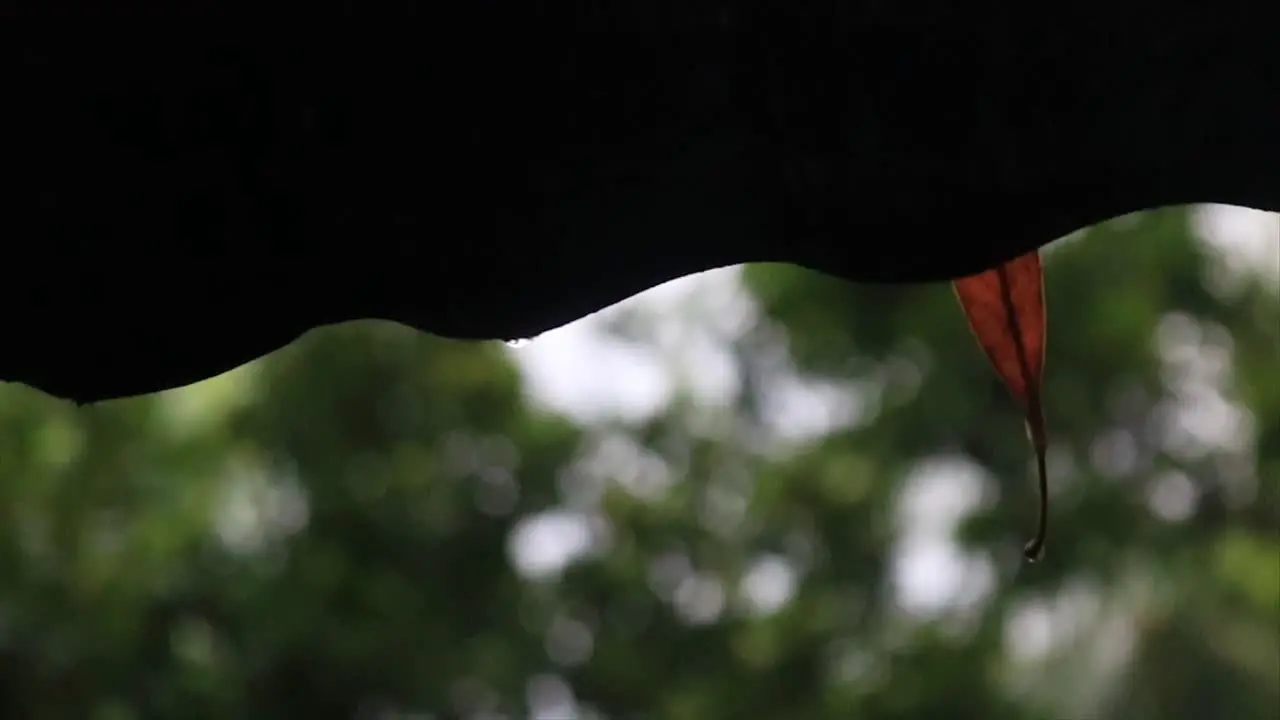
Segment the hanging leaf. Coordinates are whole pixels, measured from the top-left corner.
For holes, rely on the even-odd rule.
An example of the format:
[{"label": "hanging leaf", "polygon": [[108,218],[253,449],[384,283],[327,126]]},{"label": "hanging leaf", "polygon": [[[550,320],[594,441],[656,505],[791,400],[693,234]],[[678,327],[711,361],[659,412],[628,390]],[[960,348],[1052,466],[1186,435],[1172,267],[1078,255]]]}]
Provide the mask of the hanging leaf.
[{"label": "hanging leaf", "polygon": [[1046,469],[1046,436],[1040,393],[1046,338],[1046,315],[1043,291],[1043,271],[1038,251],[1033,251],[996,268],[953,281],[954,289],[976,338],[1001,379],[1024,410],[1030,440],[1036,453],[1039,488],[1039,520],[1037,534],[1025,545],[1024,556],[1031,561],[1040,559],[1046,538],[1048,519],[1048,495]]}]

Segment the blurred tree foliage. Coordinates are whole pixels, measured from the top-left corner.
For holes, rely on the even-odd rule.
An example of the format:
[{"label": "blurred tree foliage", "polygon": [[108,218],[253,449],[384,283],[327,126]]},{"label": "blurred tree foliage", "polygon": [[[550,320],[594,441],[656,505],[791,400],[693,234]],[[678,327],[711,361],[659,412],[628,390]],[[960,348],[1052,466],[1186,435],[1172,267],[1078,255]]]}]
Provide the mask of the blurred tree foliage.
[{"label": "blurred tree foliage", "polygon": [[[743,276],[759,305],[761,320],[731,340],[744,384],[733,408],[705,408],[685,396],[652,422],[584,427],[526,403],[510,354],[500,344],[446,342],[376,321],[324,329],[259,362],[190,389],[78,410],[16,386],[0,390],[0,711],[22,719],[591,717],[707,720],[753,718],[1221,718],[1274,720],[1280,708],[1280,299],[1260,278],[1211,291],[1217,261],[1194,237],[1184,208],[1119,219],[1056,243],[1046,252],[1050,339],[1045,395],[1052,438],[1053,528],[1045,562],[1022,567],[1017,553],[1034,520],[1034,484],[1020,416],[977,349],[948,287],[857,287],[788,266],[750,266]],[[769,431],[778,368],[857,391],[860,413],[814,440],[782,441]],[[894,560],[933,537],[955,535],[963,582],[949,602],[907,603]],[[566,528],[582,550],[564,569],[510,558],[530,556],[534,519]],[[954,529],[929,517],[950,508],[959,517]]]}]

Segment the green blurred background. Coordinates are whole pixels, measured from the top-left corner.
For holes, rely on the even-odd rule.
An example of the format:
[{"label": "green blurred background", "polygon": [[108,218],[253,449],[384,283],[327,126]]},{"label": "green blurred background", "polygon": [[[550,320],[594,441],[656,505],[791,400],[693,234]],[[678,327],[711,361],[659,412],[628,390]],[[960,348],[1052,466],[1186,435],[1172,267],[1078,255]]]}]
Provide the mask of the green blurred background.
[{"label": "green blurred background", "polygon": [[1181,207],[1120,218],[1056,242],[1045,250],[1050,336],[1045,396],[1051,439],[1052,525],[1046,560],[1028,567],[1018,555],[1035,522],[1034,466],[1018,412],[977,348],[948,286],[858,287],[789,266],[735,267],[676,282],[520,347],[438,340],[383,321],[325,328],[258,362],[190,388],[78,410],[21,386],[0,385],[0,711],[8,718],[353,718],[891,719],[1214,718],[1273,720],[1280,716],[1280,248],[1276,218],[1257,213],[1253,260],[1201,240],[1213,211]]}]

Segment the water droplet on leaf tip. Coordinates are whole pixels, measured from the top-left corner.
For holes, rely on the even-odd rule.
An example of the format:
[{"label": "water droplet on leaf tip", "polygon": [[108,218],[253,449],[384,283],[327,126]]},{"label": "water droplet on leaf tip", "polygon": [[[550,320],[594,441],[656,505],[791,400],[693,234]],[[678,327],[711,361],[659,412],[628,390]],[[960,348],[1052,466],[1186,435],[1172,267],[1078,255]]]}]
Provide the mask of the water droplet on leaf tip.
[{"label": "water droplet on leaf tip", "polygon": [[1044,555],[1044,549],[1043,545],[1038,545],[1033,543],[1025,547],[1023,552],[1023,556],[1027,563],[1032,564],[1036,563],[1043,559]]}]

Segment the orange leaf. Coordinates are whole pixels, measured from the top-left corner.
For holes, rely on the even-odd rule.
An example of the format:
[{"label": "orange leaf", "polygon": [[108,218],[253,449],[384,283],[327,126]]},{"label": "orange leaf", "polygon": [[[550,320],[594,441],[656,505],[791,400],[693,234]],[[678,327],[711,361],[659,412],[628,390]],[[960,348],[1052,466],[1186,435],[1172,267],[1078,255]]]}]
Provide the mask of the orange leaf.
[{"label": "orange leaf", "polygon": [[1025,554],[1029,560],[1037,560],[1042,552],[1047,530],[1048,500],[1045,461],[1046,438],[1040,395],[1040,384],[1044,364],[1046,333],[1046,316],[1043,289],[1043,271],[1038,251],[1033,251],[998,267],[954,281],[954,289],[977,340],[1003,382],[1022,406],[1026,415],[1028,432],[1037,456],[1040,498],[1040,512],[1038,534],[1026,545]]}]

